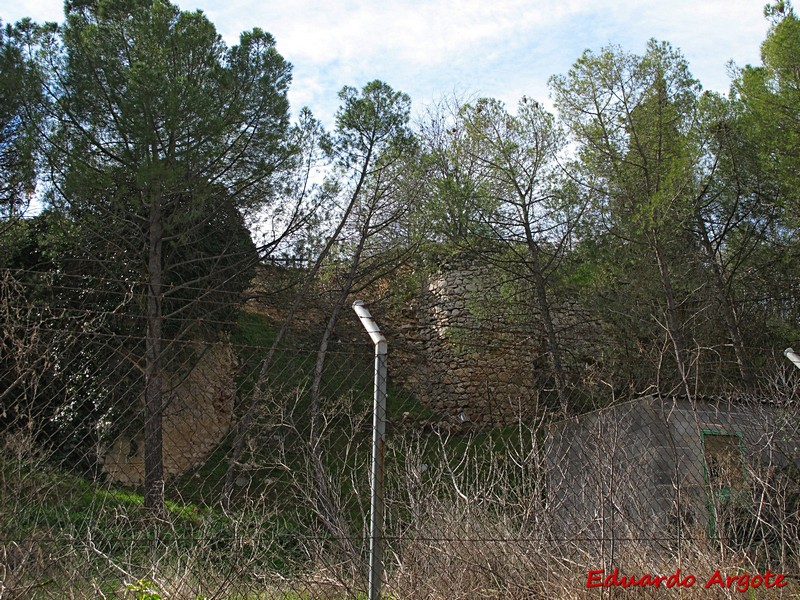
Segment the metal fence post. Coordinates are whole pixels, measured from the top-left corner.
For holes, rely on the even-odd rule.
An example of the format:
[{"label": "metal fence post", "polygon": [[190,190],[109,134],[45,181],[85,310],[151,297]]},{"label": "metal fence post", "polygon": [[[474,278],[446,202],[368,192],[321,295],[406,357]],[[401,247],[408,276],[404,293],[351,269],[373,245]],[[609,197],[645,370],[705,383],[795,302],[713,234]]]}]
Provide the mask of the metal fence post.
[{"label": "metal fence post", "polygon": [[383,562],[384,488],[384,457],[386,406],[386,389],[387,373],[386,369],[387,343],[385,338],[362,301],[356,300],[353,304],[353,309],[357,314],[375,346],[375,366],[372,462],[371,483],[370,555],[369,560],[369,600],[380,600],[383,571]]},{"label": "metal fence post", "polygon": [[791,347],[785,349],[784,354],[786,358],[787,358],[796,365],[799,370],[800,368],[800,354],[796,353]]}]

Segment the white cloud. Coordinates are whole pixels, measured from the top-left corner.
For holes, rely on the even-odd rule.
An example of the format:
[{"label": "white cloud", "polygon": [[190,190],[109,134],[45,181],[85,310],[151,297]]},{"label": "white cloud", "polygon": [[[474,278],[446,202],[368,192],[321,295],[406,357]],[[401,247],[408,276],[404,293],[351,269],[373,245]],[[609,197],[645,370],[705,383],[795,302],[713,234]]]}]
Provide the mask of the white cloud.
[{"label": "white cloud", "polygon": [[[707,88],[725,91],[729,83],[725,64],[731,59],[740,64],[758,62],[759,45],[766,35],[767,25],[761,13],[764,0],[476,0],[364,0],[269,2],[250,0],[178,0],[184,9],[202,8],[229,43],[236,43],[239,32],[259,26],[275,35],[279,51],[295,65],[291,99],[295,107],[306,104],[329,125],[338,102],[336,94],[343,84],[360,85],[377,77],[410,94],[415,103],[427,102],[455,89],[499,97],[512,105],[524,93],[546,102],[548,76],[565,72],[586,47],[595,49],[613,42],[632,52],[643,52],[647,38],[667,40],[684,52],[694,73]],[[27,14],[37,20],[61,20],[61,0],[36,0],[24,2],[1,0],[3,20],[14,20]]]},{"label": "white cloud", "polygon": [[63,3],[56,0],[3,0],[0,3],[0,16],[4,23],[13,23],[24,17],[28,17],[37,22],[55,21],[59,22],[63,20]]}]

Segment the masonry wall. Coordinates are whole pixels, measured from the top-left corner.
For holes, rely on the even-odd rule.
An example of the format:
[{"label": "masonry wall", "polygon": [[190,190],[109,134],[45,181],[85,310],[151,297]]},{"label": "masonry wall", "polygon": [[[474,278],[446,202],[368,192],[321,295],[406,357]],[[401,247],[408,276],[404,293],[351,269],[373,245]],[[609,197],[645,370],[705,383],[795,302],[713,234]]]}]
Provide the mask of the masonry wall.
[{"label": "masonry wall", "polygon": [[[165,477],[179,475],[204,462],[230,428],[235,394],[234,380],[236,360],[230,344],[220,342],[206,349],[193,369],[187,374],[166,374],[164,388],[171,391],[166,395],[163,421],[163,456]],[[127,485],[138,485],[144,482],[144,447],[142,431],[126,431],[115,439],[104,455],[103,470],[111,481]]]},{"label": "masonry wall", "polygon": [[494,426],[512,422],[533,409],[536,398],[537,360],[541,360],[542,351],[529,335],[524,335],[509,316],[502,312],[501,292],[496,278],[484,267],[466,260],[455,260],[442,266],[439,272],[430,278],[422,289],[414,325],[403,328],[398,334],[406,342],[404,351],[389,356],[390,372],[401,385],[408,388],[439,417],[449,417],[458,422],[467,422],[480,426]]}]

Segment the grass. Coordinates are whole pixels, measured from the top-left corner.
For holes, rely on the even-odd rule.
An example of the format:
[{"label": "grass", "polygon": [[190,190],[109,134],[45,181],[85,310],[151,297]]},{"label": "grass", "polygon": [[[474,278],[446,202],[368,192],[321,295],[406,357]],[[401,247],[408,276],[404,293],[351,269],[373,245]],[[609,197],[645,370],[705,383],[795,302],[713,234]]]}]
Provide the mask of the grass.
[{"label": "grass", "polygon": [[[302,524],[277,510],[228,514],[192,503],[169,503],[169,519],[160,529],[149,526],[140,495],[133,490],[90,482],[70,474],[0,453],[0,481],[7,493],[0,497],[3,561],[12,567],[2,573],[11,598],[114,598],[120,600],[205,600],[212,597],[233,600],[331,600],[357,597],[324,577],[325,545],[318,546],[319,554],[308,551],[319,539],[309,527],[312,517]],[[558,560],[569,547],[551,545],[533,535],[523,544],[512,541],[517,532],[513,519],[515,503],[513,478],[501,463],[492,462],[510,445],[521,443],[518,432],[510,428],[499,432],[452,435],[439,461],[468,456],[466,468],[455,478],[432,467],[422,482],[426,491],[420,499],[427,508],[418,515],[405,514],[403,461],[428,460],[435,464],[438,440],[429,435],[427,452],[387,452],[391,504],[390,533],[406,537],[390,541],[392,561],[402,561],[402,568],[388,569],[388,598],[492,598],[555,597],[576,599],[596,597],[583,588],[587,568]],[[711,564],[731,574],[755,568],[738,555],[723,556],[689,540],[686,569],[702,580]],[[739,594],[695,588],[685,598],[791,597],[798,584],[792,580],[786,594],[768,594],[762,590]],[[668,573],[675,566],[668,557],[665,564],[649,562],[646,552],[629,557],[639,570]],[[454,496],[454,482],[468,495],[479,492],[471,502]],[[599,565],[599,557],[587,557],[589,568]],[[628,590],[627,597],[645,597],[636,590]],[[468,538],[455,543],[450,538],[468,533]],[[482,470],[494,464],[491,474]],[[538,516],[536,525],[547,526]]]},{"label": "grass", "polygon": [[[371,346],[365,343],[353,344],[337,338],[336,342],[330,345],[323,380],[324,390],[330,394],[343,390],[352,390],[366,402],[371,403],[373,390],[373,356]],[[237,382],[240,398],[246,398],[252,390],[257,377],[261,361],[276,338],[277,332],[276,325],[268,317],[252,311],[240,311],[236,327],[231,335],[231,341],[238,348],[241,363],[240,378]],[[273,359],[272,382],[278,388],[288,386],[297,387],[309,383],[312,377],[321,331],[290,332]],[[387,411],[389,420],[399,419],[406,411],[414,418],[428,418],[433,415],[411,392],[393,385],[390,380],[388,387]]]},{"label": "grass", "polygon": [[[86,480],[48,467],[41,462],[23,462],[0,452],[0,471],[5,492],[0,498],[0,572],[12,598],[16,590],[25,597],[60,597],[59,590],[79,590],[90,585],[107,597],[147,598],[148,589],[161,590],[165,584],[149,586],[154,568],[160,576],[191,568],[198,588],[204,575],[209,581],[204,584],[211,588],[234,574],[242,586],[255,573],[281,573],[288,578],[308,559],[298,541],[302,535],[294,521],[268,510],[226,514],[202,505],[167,501],[167,520],[156,525],[143,507],[143,497],[134,490]],[[86,598],[97,597],[86,589]]]},{"label": "grass", "polygon": [[[307,573],[328,551],[330,540],[312,507],[293,493],[294,474],[309,467],[291,445],[304,443],[302,425],[309,408],[308,392],[317,348],[312,339],[276,353],[270,384],[276,409],[295,402],[292,418],[300,429],[280,439],[288,448],[282,467],[275,464],[270,415],[263,415],[244,460],[255,466],[247,469],[248,485],[235,512],[225,514],[217,505],[228,464],[230,435],[200,467],[168,483],[168,520],[156,527],[143,507],[142,491],[83,478],[48,467],[46,462],[0,455],[0,480],[5,492],[0,499],[0,536],[19,545],[28,540],[9,583],[19,590],[38,582],[45,586],[32,597],[64,597],[59,590],[74,590],[73,597],[139,598],[149,600],[172,597],[196,600],[205,592],[229,586],[216,597],[292,599],[338,597],[277,586],[272,594],[253,594],[246,590],[264,589],[265,578],[302,583]],[[326,362],[323,392],[330,431],[324,442],[324,458],[332,478],[340,483],[342,510],[357,533],[363,520],[369,482],[365,459],[370,445],[373,355],[369,346],[339,343]],[[248,402],[261,360],[276,337],[273,323],[262,315],[243,311],[230,338],[240,353],[239,402]],[[512,433],[454,434],[447,446],[456,454],[464,452],[475,458],[485,448],[504,442],[496,437]],[[407,411],[416,419],[430,415],[407,391],[389,386],[389,420],[398,420]],[[386,467],[399,471],[403,457],[390,452]],[[363,416],[363,422],[349,423],[348,416],[356,413]],[[429,444],[431,464],[435,463],[436,443]]]}]

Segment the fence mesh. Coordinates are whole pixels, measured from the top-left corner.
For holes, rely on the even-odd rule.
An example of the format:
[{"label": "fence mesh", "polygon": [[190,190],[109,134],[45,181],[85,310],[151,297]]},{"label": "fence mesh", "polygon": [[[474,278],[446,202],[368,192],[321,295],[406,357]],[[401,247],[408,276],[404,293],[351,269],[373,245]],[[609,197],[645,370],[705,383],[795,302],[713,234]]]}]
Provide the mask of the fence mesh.
[{"label": "fence mesh", "polygon": [[[321,353],[319,339],[300,326],[275,346],[275,314],[249,309],[235,315],[207,310],[204,320],[174,318],[165,328],[160,359],[165,513],[143,507],[146,443],[143,435],[147,326],[132,283],[106,280],[55,281],[42,274],[4,272],[1,291],[2,361],[0,464],[0,598],[209,598],[307,599],[367,597],[373,380],[373,348],[354,315],[348,314]],[[667,587],[681,589],[682,597],[735,598],[741,591],[772,597],[797,597],[800,568],[800,410],[789,388],[755,400],[650,395],[565,419],[520,403],[518,417],[501,424],[475,424],[457,414],[437,414],[392,379],[390,339],[385,476],[384,597],[399,599],[596,597],[622,591],[656,597]],[[176,297],[168,309],[179,316],[184,307]],[[312,311],[297,320],[325,321]]]}]

